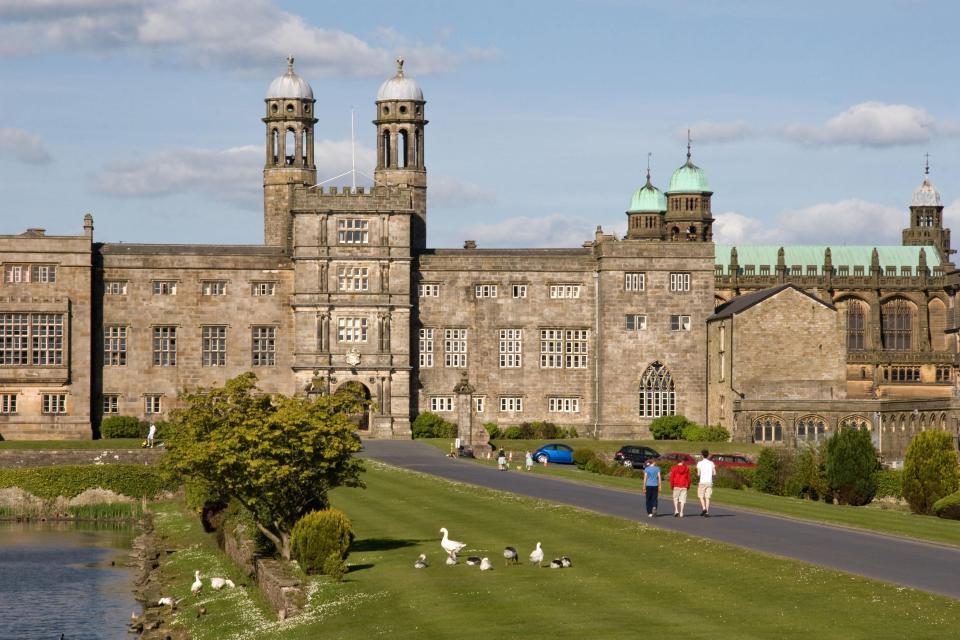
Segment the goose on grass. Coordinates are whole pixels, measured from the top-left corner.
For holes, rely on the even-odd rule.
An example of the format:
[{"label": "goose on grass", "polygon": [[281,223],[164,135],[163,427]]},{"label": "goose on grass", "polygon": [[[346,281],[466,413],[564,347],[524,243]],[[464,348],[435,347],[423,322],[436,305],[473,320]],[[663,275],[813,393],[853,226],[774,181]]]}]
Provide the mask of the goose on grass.
[{"label": "goose on grass", "polygon": [[529,558],[530,562],[537,565],[538,567],[542,564],[544,557],[544,553],[541,547],[541,542],[538,541],[536,544],[536,548],[530,553]]},{"label": "goose on grass", "polygon": [[563,568],[568,568],[572,567],[572,563],[571,559],[567,556],[565,556],[565,555],[560,558]]},{"label": "goose on grass", "polygon": [[466,564],[469,566],[475,566],[481,564],[481,557],[475,556],[471,556],[466,559]]},{"label": "goose on grass", "polygon": [[458,559],[456,554],[455,553],[448,556],[445,561],[446,565],[451,566],[457,565],[458,563]]},{"label": "goose on grass", "polygon": [[445,528],[441,528],[440,531],[443,535],[441,542],[441,546],[448,555],[454,555],[460,552],[466,545],[465,543],[450,539],[448,536],[448,530]]},{"label": "goose on grass", "polygon": [[199,570],[195,570],[195,580],[191,586],[191,594],[195,596],[198,595],[202,588],[203,584],[201,580],[201,575]]},{"label": "goose on grass", "polygon": [[554,559],[550,562],[549,567],[552,569],[558,569],[563,568],[563,565],[560,559]]},{"label": "goose on grass", "polygon": [[428,565],[425,554],[421,553],[415,562],[414,567],[418,569],[426,568]]},{"label": "goose on grass", "polygon": [[512,561],[515,564],[519,564],[519,559],[517,551],[514,547],[510,546],[504,547],[503,556],[506,564]]},{"label": "goose on grass", "polygon": [[485,571],[492,570],[493,566],[491,562],[488,557],[483,557],[480,563],[480,567],[481,571]]}]

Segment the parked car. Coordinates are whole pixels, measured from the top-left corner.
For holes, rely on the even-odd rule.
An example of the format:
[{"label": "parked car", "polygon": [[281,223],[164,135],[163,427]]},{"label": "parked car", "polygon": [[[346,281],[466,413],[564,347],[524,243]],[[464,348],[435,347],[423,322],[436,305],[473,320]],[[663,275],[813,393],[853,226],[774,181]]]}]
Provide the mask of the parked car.
[{"label": "parked car", "polygon": [[677,464],[682,464],[688,466],[695,466],[697,462],[697,458],[692,455],[692,454],[680,452],[669,452],[660,455],[659,460],[665,460],[672,461]]},{"label": "parked car", "polygon": [[543,446],[533,452],[532,456],[535,461],[541,464],[547,462],[552,463],[569,464],[573,464],[573,450],[570,446],[560,443],[551,443]]},{"label": "parked car", "polygon": [[715,464],[718,467],[751,468],[755,468],[756,464],[750,460],[746,455],[736,454],[722,453],[724,454],[713,454],[709,457]]},{"label": "parked car", "polygon": [[661,456],[657,451],[649,447],[643,446],[622,446],[614,455],[614,462],[625,466],[641,468],[648,459],[656,459]]}]

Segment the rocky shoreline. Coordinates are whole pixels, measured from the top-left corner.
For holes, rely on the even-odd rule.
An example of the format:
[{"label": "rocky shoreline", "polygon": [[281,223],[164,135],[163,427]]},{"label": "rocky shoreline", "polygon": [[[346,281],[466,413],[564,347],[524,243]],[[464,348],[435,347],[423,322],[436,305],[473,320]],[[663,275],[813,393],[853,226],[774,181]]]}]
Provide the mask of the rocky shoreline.
[{"label": "rocky shoreline", "polygon": [[163,559],[168,555],[169,551],[162,549],[155,533],[152,514],[147,513],[140,521],[141,534],[134,540],[130,556],[137,573],[134,584],[134,597],[143,607],[142,615],[133,617],[129,626],[129,632],[138,634],[143,640],[184,640],[189,637],[186,631],[171,629],[172,614],[177,608],[158,604],[162,591],[160,576]]}]

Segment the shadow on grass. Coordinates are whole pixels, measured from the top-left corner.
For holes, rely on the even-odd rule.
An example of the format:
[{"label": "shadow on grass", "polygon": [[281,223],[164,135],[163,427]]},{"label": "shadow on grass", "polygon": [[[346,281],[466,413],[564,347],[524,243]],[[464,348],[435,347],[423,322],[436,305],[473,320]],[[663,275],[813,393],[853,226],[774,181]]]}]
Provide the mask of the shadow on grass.
[{"label": "shadow on grass", "polygon": [[353,573],[374,567],[374,564],[367,563],[363,564],[350,565],[348,573]]},{"label": "shadow on grass", "polygon": [[416,546],[429,540],[400,539],[392,538],[367,538],[365,539],[355,540],[350,547],[350,552],[384,551]]}]

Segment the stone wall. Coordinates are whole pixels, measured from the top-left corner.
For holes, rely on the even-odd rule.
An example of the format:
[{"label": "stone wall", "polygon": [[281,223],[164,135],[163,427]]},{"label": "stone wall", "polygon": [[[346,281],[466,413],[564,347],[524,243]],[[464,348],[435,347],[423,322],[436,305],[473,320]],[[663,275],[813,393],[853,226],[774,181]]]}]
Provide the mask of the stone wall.
[{"label": "stone wall", "polygon": [[0,449],[0,468],[21,468],[66,465],[114,464],[155,464],[163,454],[163,449],[72,449],[52,450]]}]

